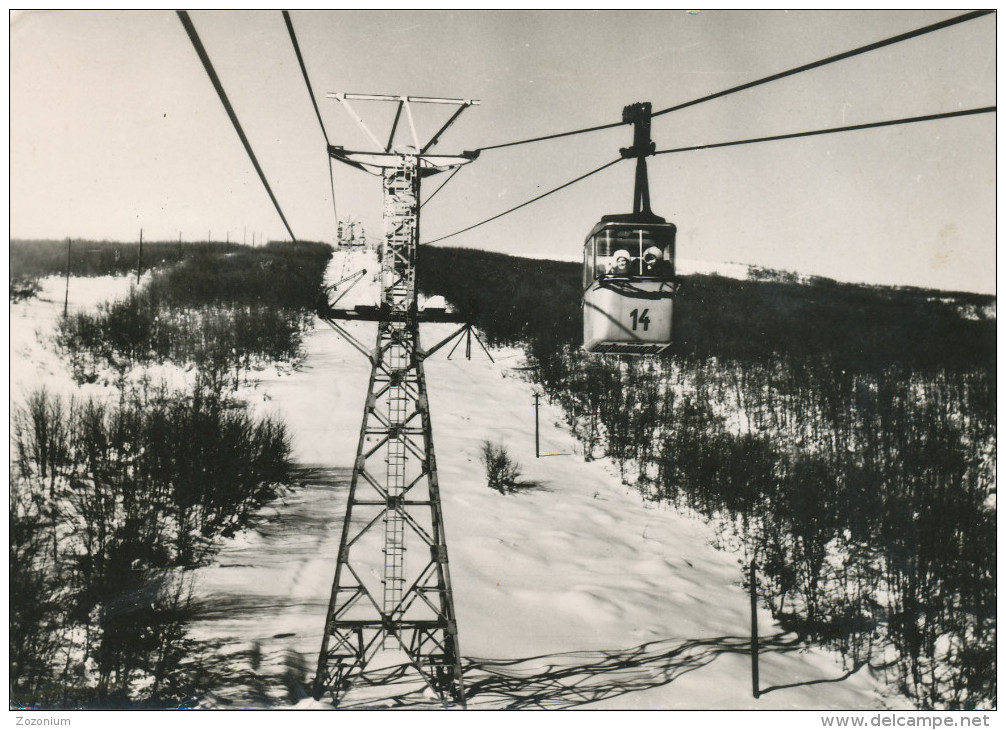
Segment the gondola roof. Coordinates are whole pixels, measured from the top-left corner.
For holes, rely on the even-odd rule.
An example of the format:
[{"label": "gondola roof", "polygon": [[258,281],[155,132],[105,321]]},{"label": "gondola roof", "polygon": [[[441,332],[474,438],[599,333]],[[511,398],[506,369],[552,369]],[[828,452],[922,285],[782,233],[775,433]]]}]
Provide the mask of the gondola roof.
[{"label": "gondola roof", "polygon": [[642,211],[644,212],[625,214],[613,214],[602,216],[600,223],[604,224],[609,223],[642,224],[662,224],[667,223],[666,219],[655,214],[651,211]]}]

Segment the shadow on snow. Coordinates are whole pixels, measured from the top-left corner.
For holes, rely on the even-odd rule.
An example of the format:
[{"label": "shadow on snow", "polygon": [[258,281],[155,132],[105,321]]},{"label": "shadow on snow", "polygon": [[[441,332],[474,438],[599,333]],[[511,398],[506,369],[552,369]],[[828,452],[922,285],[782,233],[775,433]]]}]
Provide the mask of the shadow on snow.
[{"label": "shadow on snow", "polygon": [[[466,698],[471,709],[570,709],[669,684],[685,674],[708,665],[722,654],[750,655],[750,637],[724,636],[693,640],[661,640],[622,650],[565,652],[518,659],[463,658]],[[372,693],[369,697],[357,695],[354,688],[341,705],[341,709],[434,706],[430,696],[417,687],[414,674],[408,665],[395,666],[367,672],[354,684],[391,689],[398,685],[401,690],[387,692],[378,702]],[[807,645],[792,634],[780,634],[761,640],[760,653],[779,653],[805,650]],[[767,688],[760,693],[804,685],[843,681],[855,672],[848,672],[843,677]]]}]

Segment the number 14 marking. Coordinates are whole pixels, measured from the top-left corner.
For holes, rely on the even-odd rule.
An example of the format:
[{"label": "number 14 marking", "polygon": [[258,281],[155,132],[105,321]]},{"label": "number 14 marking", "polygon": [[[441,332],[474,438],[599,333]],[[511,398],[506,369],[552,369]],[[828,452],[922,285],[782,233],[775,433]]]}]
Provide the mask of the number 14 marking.
[{"label": "number 14 marking", "polygon": [[648,327],[650,323],[650,319],[648,317],[648,309],[643,309],[641,316],[638,309],[634,309],[630,314],[632,321],[632,330],[637,332],[638,325],[643,324],[643,331],[648,331]]}]

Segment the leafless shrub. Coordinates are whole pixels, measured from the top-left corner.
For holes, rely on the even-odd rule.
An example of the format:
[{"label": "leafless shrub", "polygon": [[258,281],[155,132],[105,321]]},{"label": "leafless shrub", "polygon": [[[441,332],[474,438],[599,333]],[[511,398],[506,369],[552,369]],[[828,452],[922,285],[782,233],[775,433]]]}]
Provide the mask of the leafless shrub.
[{"label": "leafless shrub", "polygon": [[488,486],[502,494],[506,494],[513,491],[521,474],[521,465],[512,458],[503,444],[495,443],[486,440],[482,442],[480,459],[486,469],[486,473]]}]

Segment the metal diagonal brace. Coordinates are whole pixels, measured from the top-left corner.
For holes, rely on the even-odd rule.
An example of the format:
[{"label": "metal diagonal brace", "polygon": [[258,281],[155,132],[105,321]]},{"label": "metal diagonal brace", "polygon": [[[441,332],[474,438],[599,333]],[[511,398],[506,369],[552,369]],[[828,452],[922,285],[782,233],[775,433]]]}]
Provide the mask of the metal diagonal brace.
[{"label": "metal diagonal brace", "polygon": [[339,93],[335,93],[326,95],[330,98],[335,98],[343,104],[352,118],[366,135],[373,143],[376,150],[384,151],[384,146],[380,143],[368,127],[349,102],[345,94]]},{"label": "metal diagonal brace", "polygon": [[399,102],[387,145],[385,149],[386,153],[392,150],[394,139],[400,119],[402,110],[404,104],[404,100]]},{"label": "metal diagonal brace", "polygon": [[467,101],[459,106],[455,112],[431,138],[429,142],[421,149],[421,154],[425,153],[431,148],[438,143],[440,138],[443,134],[457,119],[470,104],[471,103]]},{"label": "metal diagonal brace", "polygon": [[347,331],[338,325],[333,321],[326,318],[322,319],[341,335],[373,364],[375,362],[372,352],[366,348],[363,344]]},{"label": "metal diagonal brace", "polygon": [[437,351],[452,341],[456,337],[465,332],[466,329],[470,326],[466,323],[461,327],[450,335],[429,349],[422,352],[417,352],[417,356],[426,359],[432,356]]},{"label": "metal diagonal brace", "polygon": [[446,359],[450,360],[454,352],[464,339],[466,342],[465,356],[467,360],[471,360],[471,342],[473,334],[477,343],[480,345],[490,361],[494,363],[494,359],[485,346],[471,324],[465,326],[465,333],[466,337],[459,338],[454,347],[448,355]]},{"label": "metal diagonal brace", "polygon": [[336,292],[339,286],[349,281],[351,282],[332,302],[326,303],[328,308],[333,307],[337,303],[362,280],[363,276],[367,273],[367,269],[362,269],[345,277],[331,285],[326,286],[323,290],[324,296]]}]

